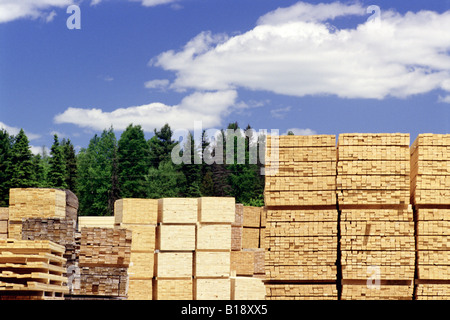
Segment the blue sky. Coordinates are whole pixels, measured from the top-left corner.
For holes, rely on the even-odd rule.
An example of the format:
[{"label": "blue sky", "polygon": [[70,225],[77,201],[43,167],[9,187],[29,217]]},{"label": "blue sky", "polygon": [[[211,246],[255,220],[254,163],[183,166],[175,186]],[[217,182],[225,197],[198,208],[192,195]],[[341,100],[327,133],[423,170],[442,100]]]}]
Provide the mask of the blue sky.
[{"label": "blue sky", "polygon": [[[113,125],[118,138],[124,127],[131,122],[142,125],[148,138],[167,121],[173,129],[193,129],[194,121],[202,121],[203,128],[225,128],[229,122],[237,121],[243,128],[249,124],[256,129],[278,129],[281,135],[290,129],[300,134],[335,134],[351,132],[410,132],[412,142],[419,133],[450,133],[450,1],[386,0],[341,2],[331,1],[217,0],[42,0],[28,1],[0,0],[0,125],[13,134],[21,128],[25,129],[35,152],[41,146],[51,147],[54,133],[71,140],[77,148],[86,147],[93,135]],[[65,10],[72,4],[78,5],[81,11],[81,30],[68,30],[66,20],[72,15]],[[376,12],[366,13],[370,4],[380,7],[380,16],[368,21]]]}]

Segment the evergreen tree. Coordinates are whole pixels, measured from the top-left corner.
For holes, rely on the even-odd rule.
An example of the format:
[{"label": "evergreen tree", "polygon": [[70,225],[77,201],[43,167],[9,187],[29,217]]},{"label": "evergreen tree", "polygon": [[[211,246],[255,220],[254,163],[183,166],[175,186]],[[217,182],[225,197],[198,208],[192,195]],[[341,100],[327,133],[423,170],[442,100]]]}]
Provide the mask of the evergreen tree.
[{"label": "evergreen tree", "polygon": [[64,156],[63,149],[59,143],[58,137],[55,133],[54,137],[54,141],[50,151],[51,157],[49,160],[50,168],[48,176],[49,187],[66,189],[67,187],[66,179],[67,173],[65,160]]},{"label": "evergreen tree", "polygon": [[134,126],[131,123],[122,134],[118,142],[119,181],[121,193],[121,197],[126,198],[145,198],[147,195],[147,189],[145,177],[148,173],[150,165],[150,156],[148,142],[145,140],[144,133],[140,125]]},{"label": "evergreen tree", "polygon": [[76,183],[77,167],[75,149],[69,138],[68,140],[63,139],[61,144],[64,156],[65,161],[66,171],[65,182],[69,190],[74,191],[76,190]]},{"label": "evergreen tree", "polygon": [[155,168],[159,168],[159,164],[166,161],[170,160],[172,149],[179,143],[172,139],[173,132],[168,124],[165,124],[160,131],[154,130],[154,135],[148,142],[150,150],[150,160],[151,166]]},{"label": "evergreen tree", "polygon": [[155,168],[151,167],[146,178],[148,189],[148,197],[155,199],[167,197],[180,197],[182,191],[181,186],[185,184],[185,177],[181,171],[177,171],[175,167],[171,161],[165,161],[160,163],[159,168]]},{"label": "evergreen tree", "polygon": [[47,187],[46,174],[46,170],[44,161],[43,157],[39,154],[32,156],[33,167],[34,166],[35,177],[37,184],[36,186],[40,188],[45,188]]},{"label": "evergreen tree", "polygon": [[11,173],[10,187],[17,188],[36,187],[37,185],[34,172],[35,167],[33,163],[33,156],[30,148],[28,139],[22,128],[18,135],[14,139],[14,143],[12,147],[11,160]]},{"label": "evergreen tree", "polygon": [[187,137],[186,142],[183,147],[183,153],[187,153],[187,161],[181,164],[181,171],[185,176],[186,180],[186,184],[184,190],[184,197],[201,197],[202,166],[201,164],[202,160],[200,156],[200,152],[198,147],[196,145],[192,134],[189,132]]},{"label": "evergreen tree", "polygon": [[116,200],[120,199],[120,193],[118,163],[117,149],[117,145],[115,144],[113,151],[112,167],[111,176],[111,188],[108,197],[108,212],[111,212],[113,216],[114,214],[114,204]]},{"label": "evergreen tree", "polygon": [[231,187],[229,183],[229,177],[230,173],[227,167],[226,162],[226,153],[224,150],[226,147],[225,132],[221,129],[221,133],[216,137],[215,146],[210,146],[213,150],[211,153],[211,157],[215,160],[211,165],[211,170],[213,179],[214,187],[214,196],[223,197],[230,196],[231,192]]},{"label": "evergreen tree", "polygon": [[13,139],[9,135],[6,130],[1,129],[0,132],[0,207],[7,206],[9,205],[9,194],[10,182],[12,175],[12,149]]},{"label": "evergreen tree", "polygon": [[113,215],[113,208],[111,204],[111,199],[113,192],[112,182],[115,152],[117,148],[117,141],[112,127],[108,130],[104,130],[99,138],[97,134],[91,139],[87,149],[81,149],[77,157],[77,195],[79,199],[79,208],[80,215],[98,216]]}]

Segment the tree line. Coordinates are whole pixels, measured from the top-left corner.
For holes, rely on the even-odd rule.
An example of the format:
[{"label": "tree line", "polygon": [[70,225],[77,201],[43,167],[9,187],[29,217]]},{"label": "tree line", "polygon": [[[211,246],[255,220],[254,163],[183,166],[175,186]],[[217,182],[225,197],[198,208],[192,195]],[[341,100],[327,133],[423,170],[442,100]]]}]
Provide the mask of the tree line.
[{"label": "tree line", "polygon": [[[252,162],[250,150],[254,147],[258,148],[264,141],[263,137],[239,134],[227,139],[227,132],[222,129],[212,140],[203,129],[201,142],[195,141],[190,131],[182,146],[173,139],[173,132],[168,123],[159,130],[154,129],[154,136],[146,140],[142,126],[130,124],[117,139],[113,127],[106,129],[100,134],[96,134],[91,138],[88,146],[77,153],[70,139],[59,139],[56,133],[48,155],[44,147],[41,154],[33,154],[30,149],[29,141],[23,129],[15,136],[10,135],[5,129],[0,130],[0,206],[9,206],[9,188],[23,188],[32,187],[69,189],[75,193],[79,200],[79,215],[102,216],[113,215],[114,203],[119,198],[157,198],[172,197],[231,196],[236,198],[236,202],[251,206],[263,206],[264,175],[259,174],[264,161]],[[252,131],[250,125],[243,131],[236,122],[228,125],[227,129],[239,133]],[[232,153],[232,162],[228,159],[225,151],[219,153],[218,142],[226,150],[229,145]],[[208,153],[216,161],[207,163],[201,157]],[[173,153],[184,160],[180,163],[173,163],[172,158]],[[237,159],[245,159],[244,163]],[[240,143],[245,147],[239,148]]]}]

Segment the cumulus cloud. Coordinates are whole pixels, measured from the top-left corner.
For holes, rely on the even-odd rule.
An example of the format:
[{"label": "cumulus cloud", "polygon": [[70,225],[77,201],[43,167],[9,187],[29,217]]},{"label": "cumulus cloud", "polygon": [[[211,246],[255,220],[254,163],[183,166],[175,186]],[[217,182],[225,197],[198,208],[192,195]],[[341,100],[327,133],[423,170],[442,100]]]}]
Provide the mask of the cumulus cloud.
[{"label": "cumulus cloud", "polygon": [[[2,122],[0,122],[0,130],[2,129],[8,132],[9,136],[10,135],[16,136],[15,135],[19,134],[20,130],[20,128],[9,126]],[[24,131],[27,136],[28,140],[35,140],[40,138],[41,136],[42,135],[32,133],[27,131],[28,130],[24,130]]]},{"label": "cumulus cloud", "polygon": [[[300,97],[311,95],[333,95],[343,98],[383,99],[389,97],[404,98],[438,89],[450,91],[448,80],[450,76],[450,11],[442,13],[424,11],[402,14],[391,11],[381,11],[381,23],[373,23],[367,20],[366,8],[358,4],[349,5],[336,3],[314,5],[300,2],[290,7],[275,10],[261,17],[253,29],[236,36],[219,35],[203,32],[191,40],[179,51],[167,51],[152,59],[152,64],[174,73],[176,77],[170,87],[177,90],[237,90],[241,88],[267,91],[279,94]],[[361,22],[353,27],[339,29],[331,25],[332,19],[351,16],[361,17]]]},{"label": "cumulus cloud", "polygon": [[276,118],[281,119],[285,118],[286,114],[290,111],[292,107],[290,106],[289,106],[281,108],[273,109],[270,112],[272,116],[272,117]]},{"label": "cumulus cloud", "polygon": [[120,108],[110,112],[104,111],[98,108],[87,109],[70,107],[63,112],[54,117],[54,122],[58,124],[67,123],[73,124],[82,127],[97,130],[102,130],[112,125],[116,130],[124,130],[130,123],[139,124],[145,131],[150,132],[155,128],[160,128],[166,123],[170,123],[171,127],[175,129],[181,128],[191,130],[196,121],[202,121],[202,125],[207,128],[221,125],[221,119],[230,112],[230,108],[236,103],[237,96],[237,92],[233,90],[209,92],[195,92],[183,98],[179,104],[171,106],[160,103],[152,103],[145,105]]},{"label": "cumulus cloud", "polygon": [[154,79],[156,80],[152,80],[145,82],[144,87],[150,89],[158,89],[162,90],[166,89],[169,85],[169,80],[165,79]]},{"label": "cumulus cloud", "polygon": [[10,22],[17,19],[26,18],[30,18],[34,19],[38,18],[42,18],[48,22],[52,21],[57,12],[53,11],[49,12],[50,9],[55,8],[61,8],[66,7],[72,4],[74,0],[4,0],[0,0],[0,23]]},{"label": "cumulus cloud", "polygon": [[[179,0],[131,0],[129,1],[137,2],[141,2],[142,5],[147,7],[151,7],[160,5],[169,4],[175,3],[181,1]],[[178,9],[178,6],[177,7]]]}]

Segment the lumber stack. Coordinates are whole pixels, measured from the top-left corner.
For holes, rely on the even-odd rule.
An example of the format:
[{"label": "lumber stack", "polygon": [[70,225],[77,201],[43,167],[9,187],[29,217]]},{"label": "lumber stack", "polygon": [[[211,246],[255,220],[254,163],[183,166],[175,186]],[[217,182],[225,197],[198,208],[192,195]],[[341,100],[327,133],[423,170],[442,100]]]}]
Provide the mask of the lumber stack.
[{"label": "lumber stack", "polygon": [[[271,161],[266,161],[266,166],[269,170],[270,176],[266,175],[265,196],[266,213],[265,218],[265,282],[267,299],[337,299],[337,239],[338,213],[336,209],[336,146],[335,135],[319,135],[317,136],[280,136],[278,146],[273,144],[272,139],[268,139],[268,147],[266,153],[270,155]],[[279,152],[279,163],[273,163],[275,153]],[[279,169],[273,172],[274,167]]]},{"label": "lumber stack", "polygon": [[231,300],[231,227],[236,218],[236,206],[235,199],[230,197],[202,197],[198,199],[198,212],[197,233],[195,249],[194,280],[194,300]]},{"label": "lumber stack", "polygon": [[264,245],[260,240],[264,238],[261,236],[262,226],[262,217],[264,213],[264,207],[259,207],[243,206],[243,217],[242,228],[243,226],[242,235],[242,248],[246,249],[255,248],[260,248]]},{"label": "lumber stack", "polygon": [[340,216],[340,246],[342,281],[341,299],[412,299],[415,267],[415,249],[413,211],[409,203],[409,134],[340,134],[338,142],[337,187]]},{"label": "lumber stack", "polygon": [[66,193],[64,190],[40,188],[11,188],[9,196],[9,223],[8,228],[9,238],[22,239],[22,219],[33,218],[66,218]]},{"label": "lumber stack", "polygon": [[305,206],[309,205],[316,206],[321,205],[323,206],[336,204],[335,180],[336,170],[336,155],[335,136],[331,135],[319,135],[315,136],[281,136],[276,139],[267,136],[266,151],[266,159],[271,159],[266,161],[266,171],[264,197],[266,206]]},{"label": "lumber stack", "polygon": [[68,293],[67,278],[65,275],[66,269],[64,266],[65,262],[63,255],[64,251],[64,247],[48,240],[23,240],[10,239],[6,240],[0,240],[0,300],[64,300],[64,294]]},{"label": "lumber stack", "polygon": [[195,198],[164,198],[158,200],[158,214],[157,237],[154,288],[153,294],[155,300],[194,300],[193,289],[194,264],[196,243],[196,226],[198,214],[198,200]]},{"label": "lumber stack", "polygon": [[93,227],[110,228],[114,228],[115,224],[115,216],[81,216],[79,217],[78,218],[78,230],[81,231],[81,228],[86,227]]},{"label": "lumber stack", "polygon": [[450,299],[450,294],[450,247],[449,243],[450,233],[450,135],[434,134],[419,134],[411,147],[411,200],[415,208],[417,259],[416,299]]},{"label": "lumber stack", "polygon": [[128,267],[130,263],[131,243],[132,242],[131,231],[124,228],[110,228],[86,227],[81,229],[79,256],[78,267],[74,275],[77,279],[74,282],[75,284],[72,291],[74,296],[99,296],[115,298],[126,298],[128,285]]},{"label": "lumber stack", "polygon": [[5,207],[1,207],[0,210],[0,240],[6,240],[8,237],[8,230],[9,212],[9,208]]},{"label": "lumber stack", "polygon": [[114,224],[116,228],[124,228],[131,231],[132,242],[131,240],[130,264],[128,270],[129,283],[128,290],[128,300],[153,300],[153,284],[155,257],[156,241],[156,228],[158,216],[158,200],[152,199],[138,199],[128,198],[126,199],[120,199],[115,202],[115,207]]}]

